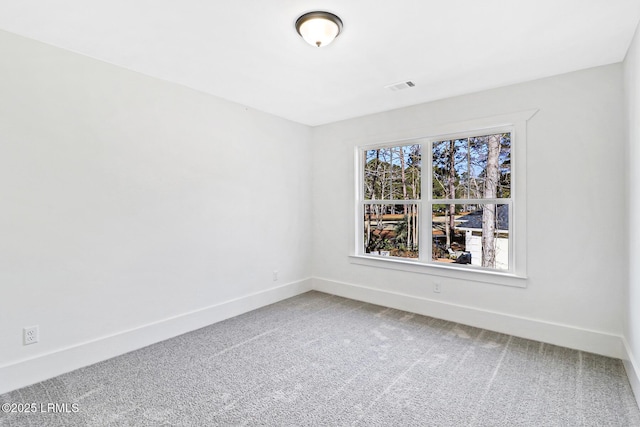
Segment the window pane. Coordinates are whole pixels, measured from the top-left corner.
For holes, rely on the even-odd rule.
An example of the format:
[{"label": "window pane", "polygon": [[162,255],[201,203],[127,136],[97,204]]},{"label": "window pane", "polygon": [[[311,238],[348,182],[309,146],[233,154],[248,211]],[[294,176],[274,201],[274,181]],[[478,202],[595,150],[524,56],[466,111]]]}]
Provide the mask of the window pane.
[{"label": "window pane", "polygon": [[364,200],[415,200],[420,199],[421,171],[421,148],[420,144],[409,145],[369,150],[365,151],[364,180]]},{"label": "window pane", "polygon": [[498,191],[497,198],[511,198],[511,138],[509,133],[501,134],[500,144],[499,167],[499,179],[497,193]]},{"label": "window pane", "polygon": [[437,262],[449,263],[468,264],[502,270],[509,270],[509,210],[507,204],[480,204],[474,205],[448,204],[446,205],[433,205],[432,220],[432,236],[433,260]]},{"label": "window pane", "polygon": [[364,253],[375,255],[409,258],[418,258],[418,233],[419,221],[417,204],[396,205],[388,204],[364,204]]},{"label": "window pane", "polygon": [[468,143],[467,139],[459,139],[434,142],[432,146],[432,190],[433,198],[440,199],[453,199],[463,197],[468,197],[463,187],[466,172],[468,169]]},{"label": "window pane", "polygon": [[509,198],[511,183],[510,153],[511,143],[510,133],[497,134],[434,142],[432,146],[432,193],[434,199],[454,199]]}]

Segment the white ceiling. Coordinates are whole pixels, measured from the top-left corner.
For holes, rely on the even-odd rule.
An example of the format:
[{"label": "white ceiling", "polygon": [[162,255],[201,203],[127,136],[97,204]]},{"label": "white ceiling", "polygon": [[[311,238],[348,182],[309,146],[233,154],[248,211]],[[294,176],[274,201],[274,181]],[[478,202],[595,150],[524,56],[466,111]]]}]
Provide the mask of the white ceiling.
[{"label": "white ceiling", "polygon": [[[316,125],[557,74],[622,61],[640,18],[640,0],[299,0],[94,0],[0,0],[0,29],[28,37],[149,75],[177,83],[304,124]],[[295,33],[294,22],[301,14],[314,10],[327,10],[340,16],[344,23],[343,32],[333,44],[321,49],[310,47]],[[393,92],[383,86],[409,79],[416,84],[414,88]]]}]

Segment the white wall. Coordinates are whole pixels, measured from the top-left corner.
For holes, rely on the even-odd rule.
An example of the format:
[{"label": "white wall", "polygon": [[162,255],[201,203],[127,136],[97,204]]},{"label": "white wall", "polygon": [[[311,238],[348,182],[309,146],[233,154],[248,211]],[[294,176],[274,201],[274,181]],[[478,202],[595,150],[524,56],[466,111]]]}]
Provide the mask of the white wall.
[{"label": "white wall", "polygon": [[640,249],[638,245],[640,239],[640,116],[640,30],[637,30],[624,63],[624,83],[626,112],[628,135],[628,160],[627,164],[629,173],[628,181],[629,200],[628,204],[629,236],[629,245],[627,249],[627,260],[629,268],[629,283],[625,295],[624,312],[626,316],[624,333],[629,360],[625,364],[636,398],[640,402],[640,358],[640,287]]},{"label": "white wall", "polygon": [[[0,351],[0,392],[215,321],[310,288],[310,128],[172,84],[0,31]],[[40,325],[40,344],[22,346],[22,327]],[[272,271],[279,270],[279,281],[272,281]],[[237,303],[245,297],[249,304]]]},{"label": "white wall", "polygon": [[[343,295],[379,303],[539,340],[619,357],[623,355],[621,340],[623,295],[627,274],[627,236],[625,206],[625,141],[621,63],[587,70],[330,124],[315,128],[313,149],[314,287]],[[351,264],[347,255],[353,251],[354,185],[354,147],[385,136],[392,140],[413,130],[531,109],[540,109],[528,123],[527,231],[528,277],[526,289]],[[433,293],[433,281],[441,282],[442,293]],[[388,96],[403,96],[401,91]]]}]

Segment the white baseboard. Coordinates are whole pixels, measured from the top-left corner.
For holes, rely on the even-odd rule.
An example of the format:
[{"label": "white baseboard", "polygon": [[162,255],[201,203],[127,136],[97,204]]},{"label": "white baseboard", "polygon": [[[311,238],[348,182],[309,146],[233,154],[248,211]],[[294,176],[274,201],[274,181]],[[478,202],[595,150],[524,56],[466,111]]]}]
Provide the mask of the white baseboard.
[{"label": "white baseboard", "polygon": [[460,305],[414,296],[319,278],[313,278],[313,289],[319,291],[357,300],[419,314],[533,340],[620,359],[626,358],[622,337],[616,335],[555,323],[484,310],[473,307]]},{"label": "white baseboard", "polygon": [[56,376],[77,369],[180,335],[247,312],[311,290],[311,279],[302,280],[216,304],[211,306],[103,337],[6,365],[0,366],[0,395]]},{"label": "white baseboard", "polygon": [[626,353],[626,357],[622,359],[624,364],[625,369],[638,406],[640,406],[640,373],[639,366],[636,361],[628,343],[624,336],[622,339]]}]

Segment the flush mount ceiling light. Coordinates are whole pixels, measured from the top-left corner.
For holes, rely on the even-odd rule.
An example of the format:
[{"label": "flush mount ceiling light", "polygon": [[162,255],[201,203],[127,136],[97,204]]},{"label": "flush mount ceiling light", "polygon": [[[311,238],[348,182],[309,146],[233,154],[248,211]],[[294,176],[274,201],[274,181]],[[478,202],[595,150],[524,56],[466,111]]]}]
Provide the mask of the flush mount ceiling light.
[{"label": "flush mount ceiling light", "polygon": [[304,14],[297,19],[295,26],[297,31],[308,44],[319,47],[323,47],[331,43],[341,32],[343,24],[340,18],[332,13],[321,11],[315,11]]}]

